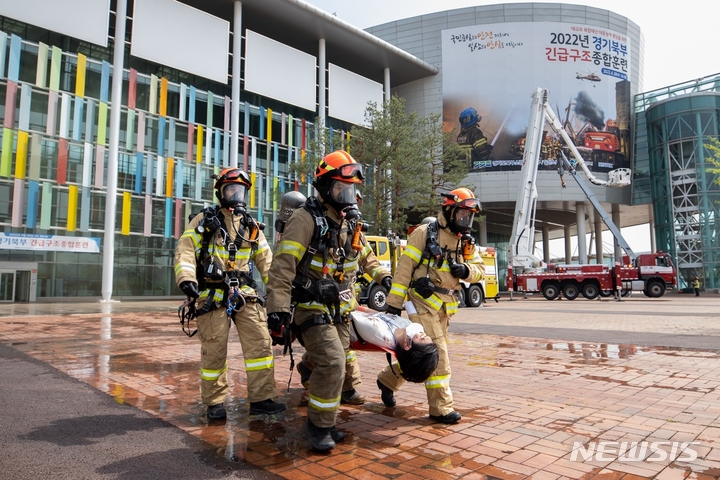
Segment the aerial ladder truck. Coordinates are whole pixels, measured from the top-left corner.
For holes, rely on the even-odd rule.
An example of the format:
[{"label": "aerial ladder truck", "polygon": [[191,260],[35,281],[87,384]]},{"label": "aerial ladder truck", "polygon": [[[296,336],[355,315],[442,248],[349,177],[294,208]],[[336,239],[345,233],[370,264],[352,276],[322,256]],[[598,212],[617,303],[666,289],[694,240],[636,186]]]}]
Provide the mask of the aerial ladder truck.
[{"label": "aerial ladder truck", "polygon": [[[553,300],[561,294],[568,300],[573,300],[581,294],[588,299],[615,294],[618,301],[622,293],[640,290],[648,297],[655,298],[663,296],[666,290],[676,288],[676,272],[669,255],[662,252],[636,255],[586,183],[580,178],[577,169],[581,168],[592,184],[607,187],[622,187],[630,184],[631,173],[629,169],[623,168],[608,172],[608,181],[596,178],[588,168],[579,151],[548,103],[548,93],[546,89],[539,88],[533,93],[521,173],[521,183],[516,204],[513,227],[507,251],[508,263],[507,288],[509,292],[534,293],[541,292],[546,299]],[[565,141],[564,149],[568,149],[576,161],[573,166],[562,150],[558,159],[558,169],[564,189],[565,183],[561,176],[566,172],[570,173],[624,251],[623,259],[612,267],[603,264],[585,265],[576,264],[568,265],[547,264],[534,254],[535,218],[537,199],[536,181],[544,132],[544,127],[546,123]]]}]

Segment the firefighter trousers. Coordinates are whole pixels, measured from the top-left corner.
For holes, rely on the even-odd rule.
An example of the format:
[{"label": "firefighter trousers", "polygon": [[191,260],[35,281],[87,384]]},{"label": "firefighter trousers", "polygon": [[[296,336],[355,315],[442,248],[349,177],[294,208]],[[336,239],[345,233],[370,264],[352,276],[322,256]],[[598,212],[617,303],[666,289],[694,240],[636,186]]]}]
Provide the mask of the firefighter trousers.
[{"label": "firefighter trousers", "polygon": [[[342,392],[350,391],[361,384],[361,379],[359,365],[357,361],[357,356],[355,351],[350,348],[350,330],[351,326],[349,321],[336,325],[338,334],[342,343],[345,354],[345,373]],[[306,351],[303,355],[302,360],[303,364],[312,372],[315,368],[315,364]]]},{"label": "firefighter trousers", "polygon": [[[274,361],[270,336],[268,330],[264,309],[258,303],[247,303],[242,311],[235,314],[235,323],[242,349],[247,379],[248,401],[252,403],[277,398],[274,375]],[[219,308],[197,318],[198,336],[201,342],[201,393],[203,403],[208,406],[223,403],[228,394],[227,367],[227,353],[230,325],[230,321],[224,308]]]},{"label": "firefighter trousers", "polygon": [[[438,347],[438,365],[431,375],[425,382],[430,415],[443,416],[453,411],[453,399],[450,385],[451,371],[449,361],[447,335],[449,324],[449,318],[444,307],[437,311],[432,310],[410,315],[409,320],[422,325],[425,332]],[[398,363],[394,362],[392,370],[388,364],[378,375],[378,379],[381,383],[395,392],[407,381],[399,375],[400,370]]]},{"label": "firefighter trousers", "polygon": [[[308,392],[308,405],[307,412],[308,418],[315,426],[323,428],[334,427],[341,399],[341,394],[345,372],[345,350],[337,327],[329,323],[321,323],[308,328],[301,328],[301,335],[306,353],[303,358],[307,358],[313,369]],[[315,322],[315,316],[312,311],[302,310],[296,310],[294,320],[296,325],[301,326],[306,322]]]}]

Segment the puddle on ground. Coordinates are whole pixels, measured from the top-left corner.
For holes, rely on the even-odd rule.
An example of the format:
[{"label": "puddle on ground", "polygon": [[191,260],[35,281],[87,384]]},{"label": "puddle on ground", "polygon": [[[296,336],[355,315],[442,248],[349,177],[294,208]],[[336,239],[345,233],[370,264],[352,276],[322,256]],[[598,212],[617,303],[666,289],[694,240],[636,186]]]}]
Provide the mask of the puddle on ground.
[{"label": "puddle on ground", "polygon": [[[333,465],[332,457],[342,457],[349,463],[370,459],[394,471],[403,469],[404,460],[429,461],[414,472],[425,470],[432,478],[479,470],[488,478],[514,478],[512,474],[493,467],[489,469],[453,454],[454,445],[427,443],[426,439],[451,435],[464,429],[475,430],[478,445],[501,422],[520,422],[536,428],[529,417],[511,417],[516,403],[525,401],[530,409],[541,401],[529,383],[538,379],[527,375],[543,375],[560,385],[567,378],[576,378],[626,387],[669,389],[705,393],[715,386],[682,385],[684,371],[653,372],[654,378],[642,369],[652,356],[683,356],[687,349],[617,344],[528,339],[487,335],[462,334],[451,339],[451,354],[460,352],[461,361],[453,359],[453,387],[463,381],[469,387],[483,392],[486,371],[482,367],[504,367],[493,375],[510,379],[507,384],[510,390],[517,388],[518,398],[508,397],[506,391],[494,391],[483,399],[498,398],[498,403],[469,407],[476,402],[475,396],[459,408],[464,420],[456,427],[434,423],[429,418],[423,386],[407,385],[397,407],[387,408],[380,401],[372,376],[385,365],[385,357],[359,359],[365,382],[360,391],[368,398],[363,406],[341,406],[337,427],[348,435],[329,455],[313,452],[303,431],[307,410],[307,393],[299,385],[299,376],[292,377],[291,389],[287,390],[289,360],[275,352],[277,388],[282,401],[288,404],[288,410],[273,416],[249,416],[245,388],[246,380],[235,331],[229,353],[231,391],[225,403],[229,418],[222,422],[208,422],[203,404],[199,401],[199,341],[185,338],[174,315],[157,313],[141,317],[97,315],[73,318],[63,317],[61,322],[15,321],[0,337],[7,343],[110,395],[116,402],[140,408],[184,430],[207,443],[209,449],[230,462],[251,464],[273,472],[291,471],[311,463]],[[569,431],[574,421],[560,419],[542,427]],[[348,476],[372,475],[372,469],[347,467]],[[698,352],[692,356],[717,357],[717,352]],[[553,408],[561,409],[564,399],[559,395]],[[498,408],[507,408],[507,418],[497,416]],[[395,478],[394,473],[388,473],[386,478]]]}]

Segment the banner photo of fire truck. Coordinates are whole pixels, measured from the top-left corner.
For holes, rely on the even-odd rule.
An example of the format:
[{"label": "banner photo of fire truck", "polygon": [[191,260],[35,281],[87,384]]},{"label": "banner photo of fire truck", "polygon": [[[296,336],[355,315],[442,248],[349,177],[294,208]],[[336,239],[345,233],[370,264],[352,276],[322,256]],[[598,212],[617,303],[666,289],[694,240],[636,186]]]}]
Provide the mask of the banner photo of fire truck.
[{"label": "banner photo of fire truck", "polygon": [[[457,131],[457,140],[467,156],[471,172],[521,170],[531,95],[537,87],[548,88],[551,106],[591,170],[600,172],[629,167],[631,144],[631,98],[629,76],[631,65],[629,38],[612,30],[584,25],[555,22],[518,22],[480,25],[442,30],[443,118],[445,131]],[[543,142],[540,169],[555,169],[563,143],[558,134],[547,128]]]}]

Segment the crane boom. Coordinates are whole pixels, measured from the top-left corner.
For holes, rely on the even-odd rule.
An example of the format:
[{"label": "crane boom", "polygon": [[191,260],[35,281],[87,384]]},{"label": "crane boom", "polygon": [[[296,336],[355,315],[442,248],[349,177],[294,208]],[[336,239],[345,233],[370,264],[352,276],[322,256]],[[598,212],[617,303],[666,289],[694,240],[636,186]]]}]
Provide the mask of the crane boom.
[{"label": "crane boom", "polygon": [[535,230],[535,215],[538,196],[536,186],[537,175],[544,132],[544,126],[546,121],[555,132],[562,137],[575,159],[575,167],[565,158],[567,165],[563,164],[563,160],[557,159],[561,168],[567,168],[572,174],[589,200],[600,213],[604,214],[603,219],[624,249],[631,257],[635,256],[614,225],[606,213],[587,186],[577,177],[576,167],[581,168],[592,183],[606,187],[622,187],[630,184],[630,170],[622,168],[609,172],[607,181],[596,178],[588,168],[580,153],[548,102],[548,89],[538,88],[532,96],[531,110],[525,142],[525,147],[521,172],[521,184],[515,209],[513,229],[507,251],[509,264],[515,267],[521,267],[525,269],[533,269],[545,267],[544,262],[533,254],[533,246]]},{"label": "crane boom", "polygon": [[583,191],[590,202],[601,217],[602,220],[611,232],[618,242],[618,244],[627,254],[630,258],[631,262],[635,261],[636,255],[622,235],[619,228],[615,224],[589,187],[582,180],[578,175],[577,171],[572,165],[563,152],[561,152],[562,159],[561,168],[559,168],[559,172],[562,177],[563,171],[563,167],[572,175],[578,185]]}]

